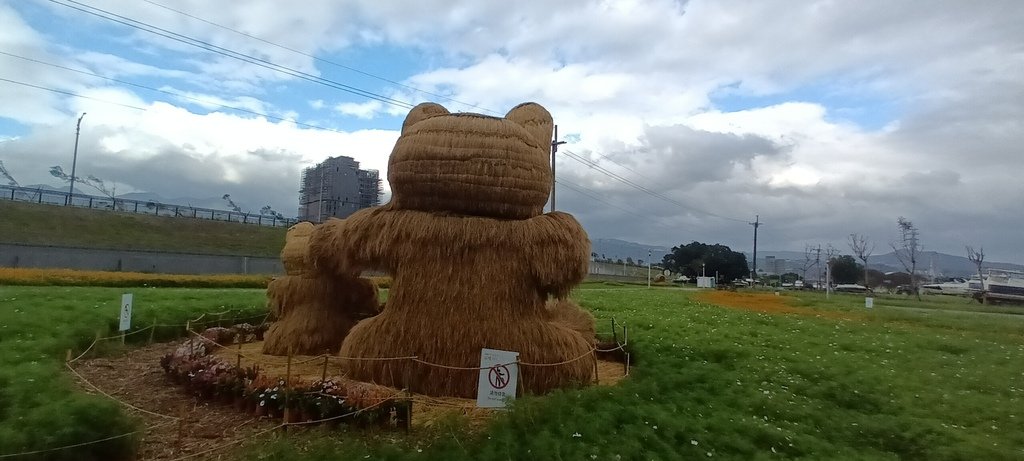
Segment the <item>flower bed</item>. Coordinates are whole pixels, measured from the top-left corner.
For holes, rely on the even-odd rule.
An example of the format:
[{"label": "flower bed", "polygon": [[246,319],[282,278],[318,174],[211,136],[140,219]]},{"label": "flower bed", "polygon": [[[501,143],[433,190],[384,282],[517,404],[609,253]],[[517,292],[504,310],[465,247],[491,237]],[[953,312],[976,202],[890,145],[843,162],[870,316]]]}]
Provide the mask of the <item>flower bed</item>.
[{"label": "flower bed", "polygon": [[255,328],[249,325],[238,325],[230,328],[211,328],[204,331],[201,335],[183,343],[161,358],[161,366],[171,382],[184,386],[197,397],[212,401],[217,401],[258,417],[281,418],[287,423],[300,424],[334,424],[345,422],[362,426],[408,427],[412,403],[393,389],[338,377],[318,379],[310,381],[294,376],[270,376],[262,372],[260,366],[239,367],[211,353],[216,349],[237,341],[246,341],[260,337],[265,326]]}]

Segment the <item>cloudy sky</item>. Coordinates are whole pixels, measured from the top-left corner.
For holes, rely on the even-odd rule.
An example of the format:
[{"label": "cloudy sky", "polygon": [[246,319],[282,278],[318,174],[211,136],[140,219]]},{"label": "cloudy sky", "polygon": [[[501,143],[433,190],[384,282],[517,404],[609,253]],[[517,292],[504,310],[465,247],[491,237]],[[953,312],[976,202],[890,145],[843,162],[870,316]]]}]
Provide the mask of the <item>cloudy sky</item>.
[{"label": "cloudy sky", "polygon": [[551,2],[255,0],[237,8],[205,0],[0,0],[0,159],[20,184],[57,183],[46,171],[54,164],[70,170],[76,120],[84,111],[77,172],[116,184],[117,192],[148,191],[167,197],[218,197],[228,192],[242,207],[257,210],[266,203],[292,217],[296,212],[300,170],[332,155],[349,155],[383,173],[400,124],[411,104],[436,101],[453,110],[501,115],[521,101],[541,102],[555,115],[559,136],[557,208],[575,214],[593,238],[617,238],[666,246],[698,240],[750,251],[754,216],[760,215],[759,249],[801,251],[806,244],[832,244],[846,251],[848,233],[865,234],[883,253],[897,236],[896,217],[905,216],[919,227],[924,248],[963,256],[965,244],[985,247],[989,260],[1024,263],[1024,8],[1019,1],[600,1]]}]

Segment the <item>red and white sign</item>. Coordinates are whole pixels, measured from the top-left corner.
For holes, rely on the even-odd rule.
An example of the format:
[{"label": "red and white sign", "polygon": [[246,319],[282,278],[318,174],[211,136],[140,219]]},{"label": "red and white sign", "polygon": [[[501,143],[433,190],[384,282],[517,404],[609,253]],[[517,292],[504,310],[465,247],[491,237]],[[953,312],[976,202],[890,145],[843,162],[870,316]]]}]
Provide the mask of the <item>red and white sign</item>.
[{"label": "red and white sign", "polygon": [[518,353],[514,352],[489,349],[482,349],[481,358],[481,366],[478,389],[477,406],[487,408],[501,408],[506,406],[506,402],[515,399],[517,386],[518,372],[518,367],[517,363]]}]

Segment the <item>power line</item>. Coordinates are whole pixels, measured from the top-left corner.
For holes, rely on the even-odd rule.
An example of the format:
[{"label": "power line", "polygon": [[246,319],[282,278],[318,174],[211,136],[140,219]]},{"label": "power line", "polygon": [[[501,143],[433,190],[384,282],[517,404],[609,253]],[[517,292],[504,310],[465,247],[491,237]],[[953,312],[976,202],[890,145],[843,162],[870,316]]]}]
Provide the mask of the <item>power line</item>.
[{"label": "power line", "polygon": [[415,106],[410,103],[392,98],[284,66],[256,57],[225,48],[197,39],[107,11],[100,8],[89,6],[73,0],[63,0],[72,4],[64,3],[57,0],[49,0],[50,2],[140,30],[224,56],[262,67],[270,70],[374,100],[406,109],[410,109]]},{"label": "power line", "polygon": [[266,44],[304,56],[320,62],[334,66],[398,86],[402,88],[439,98],[472,108],[500,115],[499,112],[446,96],[421,89],[349,66],[329,60],[277,43],[265,39],[215,22],[196,16],[184,11],[178,10],[151,0],[142,0],[145,2],[158,7],[202,22]]},{"label": "power line", "polygon": [[341,133],[346,133],[339,130],[301,122],[295,120],[263,113],[239,107],[222,104],[193,97],[183,94],[165,90],[101,75],[95,73],[35,59],[22,56],[0,50],[0,55],[3,55],[35,63],[107,80],[120,84],[148,90],[165,94],[172,96],[194,101],[201,104],[211,105],[280,121],[288,122],[303,126],[310,128]]},{"label": "power line", "polygon": [[649,189],[606,169],[595,163],[571,151],[566,150],[565,153],[571,158],[603,174],[632,187],[640,191],[678,206],[687,210],[719,218],[733,221],[746,223],[747,221],[741,219],[724,216],[693,207],[663,194]]},{"label": "power line", "polygon": [[618,205],[603,198],[595,193],[593,190],[581,185],[570,182],[564,179],[557,179],[556,182],[580,194],[636,217],[640,218],[647,222],[654,218],[654,223],[674,232],[683,229],[693,231],[693,229],[678,225],[669,223],[662,218],[657,216],[646,216],[624,207]]},{"label": "power line", "polygon": [[66,95],[116,105],[132,109],[143,111],[149,110],[146,108],[130,105],[88,96],[62,90],[41,86],[19,81],[12,80],[4,78],[0,78],[1,81],[24,86],[38,89]]}]

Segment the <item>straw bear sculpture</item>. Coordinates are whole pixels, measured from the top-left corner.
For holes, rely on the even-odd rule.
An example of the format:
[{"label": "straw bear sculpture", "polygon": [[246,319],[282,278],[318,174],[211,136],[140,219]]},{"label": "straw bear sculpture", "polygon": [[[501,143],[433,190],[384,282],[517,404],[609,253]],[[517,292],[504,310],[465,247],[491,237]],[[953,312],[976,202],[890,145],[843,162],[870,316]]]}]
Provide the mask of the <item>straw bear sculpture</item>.
[{"label": "straw bear sculpture", "polygon": [[440,105],[425,102],[410,110],[389,161],[388,178],[394,194],[387,205],[360,210],[344,220],[331,220],[314,230],[309,248],[317,269],[339,274],[358,274],[365,270],[383,270],[393,277],[389,298],[380,314],[356,324],[344,340],[339,355],[346,357],[377,358],[414,356],[433,365],[405,360],[347,360],[347,371],[352,378],[398,387],[410,386],[415,392],[438,396],[475,397],[480,372],[461,368],[479,367],[482,347],[518,352],[521,362],[548,366],[521,366],[520,375],[523,390],[534,393],[590,382],[594,375],[594,318],[566,298],[587,274],[590,243],[585,231],[571,215],[562,212],[542,213],[552,184],[549,151],[553,125],[550,113],[535,103],[520,104],[502,118],[463,113],[452,114]]},{"label": "straw bear sculpture", "polygon": [[268,285],[267,296],[271,314],[276,319],[266,333],[262,352],[271,355],[315,355],[337,352],[343,340],[351,328],[360,320],[375,314],[379,311],[379,306],[376,287],[370,280],[342,275],[317,273],[313,271],[309,262],[308,242],[314,228],[313,224],[304,221],[288,229],[284,248],[280,255],[287,275],[275,279]]}]

